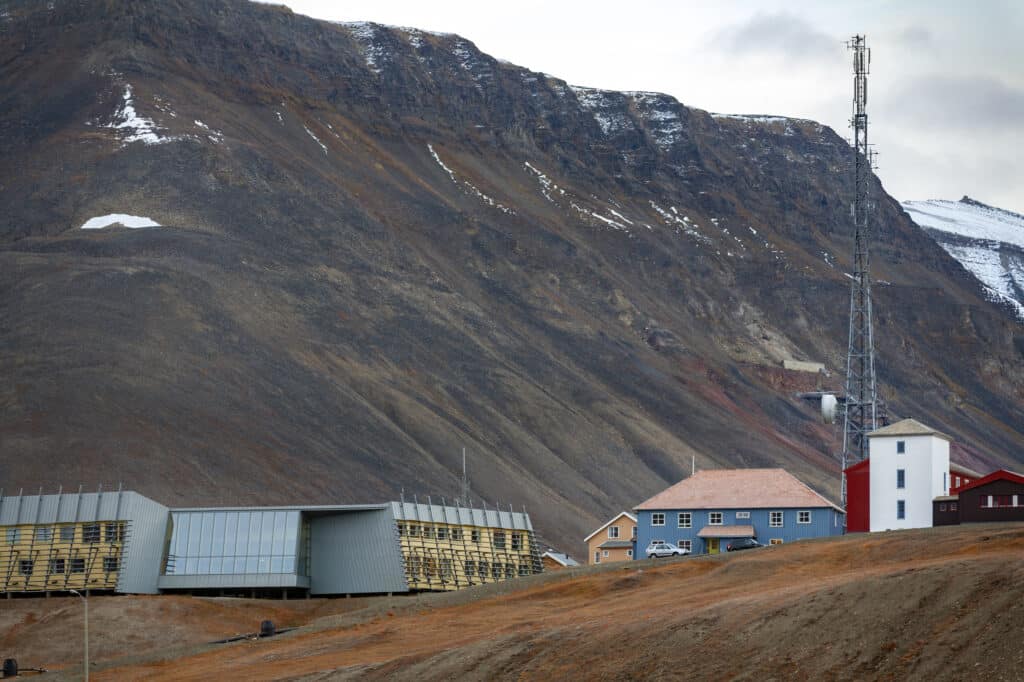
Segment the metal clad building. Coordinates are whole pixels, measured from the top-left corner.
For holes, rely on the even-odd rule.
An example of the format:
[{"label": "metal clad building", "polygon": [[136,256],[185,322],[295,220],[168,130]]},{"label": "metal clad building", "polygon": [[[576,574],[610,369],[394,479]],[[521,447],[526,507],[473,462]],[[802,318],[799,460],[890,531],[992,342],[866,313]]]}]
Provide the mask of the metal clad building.
[{"label": "metal clad building", "polygon": [[176,591],[254,594],[258,591],[286,596],[290,593],[326,595],[406,592],[412,590],[448,590],[541,572],[542,566],[529,517],[525,513],[399,502],[363,505],[297,506],[170,509],[132,491],[0,497],[0,592],[46,592],[76,589],[142,593]]},{"label": "metal clad building", "polygon": [[23,591],[27,592],[75,589],[106,589],[134,593],[156,593],[167,528],[167,507],[131,491],[3,496],[0,500],[0,592]]}]

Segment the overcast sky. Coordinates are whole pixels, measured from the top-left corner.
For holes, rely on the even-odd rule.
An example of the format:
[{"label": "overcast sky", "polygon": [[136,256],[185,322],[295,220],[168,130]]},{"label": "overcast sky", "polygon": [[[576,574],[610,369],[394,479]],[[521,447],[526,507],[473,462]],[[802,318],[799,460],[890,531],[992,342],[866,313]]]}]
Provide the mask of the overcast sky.
[{"label": "overcast sky", "polygon": [[1024,3],[1017,0],[953,1],[921,0],[837,2],[789,0],[732,1],[664,0],[643,2],[522,0],[515,2],[379,0],[367,1],[291,0],[284,3],[300,14],[338,21],[370,21],[459,34],[493,56],[582,85],[619,90],[647,90],[669,93],[685,104],[715,112],[784,115],[819,120],[848,138],[852,82],[851,58],[843,43],[854,33],[865,33],[874,56],[868,89],[869,139],[878,151],[879,173],[888,192],[898,199],[958,199],[965,194],[994,205],[1024,213],[1024,165],[1021,161],[1024,121]]}]

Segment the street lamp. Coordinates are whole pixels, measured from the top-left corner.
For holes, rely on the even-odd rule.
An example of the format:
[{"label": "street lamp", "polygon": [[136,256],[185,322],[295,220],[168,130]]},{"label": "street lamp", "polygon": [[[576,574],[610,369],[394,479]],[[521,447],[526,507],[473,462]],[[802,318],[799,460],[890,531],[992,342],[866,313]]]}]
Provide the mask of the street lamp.
[{"label": "street lamp", "polygon": [[89,647],[88,624],[88,598],[72,588],[69,592],[81,598],[84,604],[84,681],[88,682],[89,678]]}]

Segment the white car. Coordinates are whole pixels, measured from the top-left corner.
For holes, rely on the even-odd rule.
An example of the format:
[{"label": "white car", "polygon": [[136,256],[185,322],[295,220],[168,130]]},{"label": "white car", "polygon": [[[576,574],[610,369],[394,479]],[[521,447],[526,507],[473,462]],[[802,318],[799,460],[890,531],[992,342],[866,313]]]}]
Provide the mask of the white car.
[{"label": "white car", "polygon": [[675,556],[683,556],[691,553],[689,549],[681,548],[671,543],[658,540],[653,540],[647,547],[645,551],[647,558],[659,558]]}]

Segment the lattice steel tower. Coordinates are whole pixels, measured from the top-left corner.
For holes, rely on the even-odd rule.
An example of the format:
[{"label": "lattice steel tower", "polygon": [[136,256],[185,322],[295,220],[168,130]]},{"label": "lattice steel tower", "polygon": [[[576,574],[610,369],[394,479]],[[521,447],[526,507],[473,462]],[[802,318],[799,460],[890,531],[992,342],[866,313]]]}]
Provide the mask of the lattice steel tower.
[{"label": "lattice steel tower", "polygon": [[[853,213],[854,229],[854,268],[851,286],[843,449],[842,456],[842,469],[868,457],[868,440],[866,436],[877,427],[880,416],[874,361],[869,247],[871,239],[869,215],[873,203],[869,200],[869,186],[873,164],[873,154],[868,147],[868,117],[866,112],[867,90],[867,76],[870,70],[870,52],[862,35],[855,35],[846,45],[853,53],[854,88],[852,128],[854,132],[854,169],[855,173]],[[845,510],[847,493],[845,472],[842,481],[842,503]]]}]

